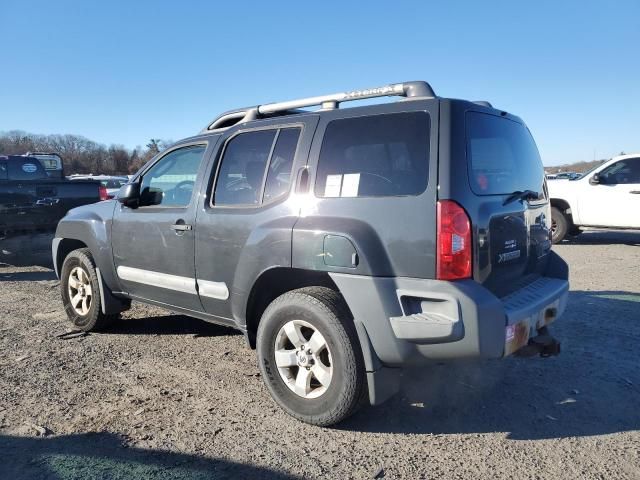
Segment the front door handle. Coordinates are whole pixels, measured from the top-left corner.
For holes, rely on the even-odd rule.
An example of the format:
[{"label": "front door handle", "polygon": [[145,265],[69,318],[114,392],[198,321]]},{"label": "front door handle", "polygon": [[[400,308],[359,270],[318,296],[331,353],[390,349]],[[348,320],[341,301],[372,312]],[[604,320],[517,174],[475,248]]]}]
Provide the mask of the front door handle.
[{"label": "front door handle", "polygon": [[177,232],[191,231],[192,229],[192,225],[184,224],[174,224],[170,226],[171,229]]}]

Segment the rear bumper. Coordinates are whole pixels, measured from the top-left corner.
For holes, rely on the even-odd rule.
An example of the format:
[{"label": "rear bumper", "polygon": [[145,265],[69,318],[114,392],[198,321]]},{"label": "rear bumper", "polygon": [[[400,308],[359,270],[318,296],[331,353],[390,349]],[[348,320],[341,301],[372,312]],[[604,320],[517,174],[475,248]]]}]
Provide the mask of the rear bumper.
[{"label": "rear bumper", "polygon": [[505,343],[504,356],[514,353],[524,346],[528,344],[529,339],[535,337],[538,331],[555,321],[565,310],[568,296],[569,284],[567,280],[545,277],[541,278],[512,294],[502,299],[506,316]]},{"label": "rear bumper", "polygon": [[512,354],[527,343],[539,330],[561,316],[566,306],[569,288],[567,264],[553,252],[547,275],[504,298],[499,298],[473,280],[445,281],[422,279],[356,276],[345,274],[330,274],[349,305],[363,344],[362,332],[366,333],[373,359],[367,369],[376,368],[374,355],[380,362],[379,366],[398,367],[425,363],[434,360],[474,358],[498,358]]}]

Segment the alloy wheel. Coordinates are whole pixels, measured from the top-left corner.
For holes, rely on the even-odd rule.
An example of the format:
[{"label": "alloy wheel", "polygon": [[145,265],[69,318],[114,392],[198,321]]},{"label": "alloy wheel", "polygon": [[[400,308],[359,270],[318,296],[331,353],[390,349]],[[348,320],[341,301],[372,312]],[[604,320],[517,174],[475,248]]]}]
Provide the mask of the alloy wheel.
[{"label": "alloy wheel", "polygon": [[280,376],[289,389],[299,396],[306,399],[317,398],[324,394],[331,383],[333,375],[333,367],[331,354],[324,336],[311,323],[301,320],[291,320],[283,325],[276,336],[275,345],[275,362]]},{"label": "alloy wheel", "polygon": [[69,300],[74,311],[79,315],[84,316],[88,314],[91,307],[91,303],[93,298],[91,282],[88,274],[83,268],[78,266],[73,268],[69,274],[68,283],[68,288]]}]

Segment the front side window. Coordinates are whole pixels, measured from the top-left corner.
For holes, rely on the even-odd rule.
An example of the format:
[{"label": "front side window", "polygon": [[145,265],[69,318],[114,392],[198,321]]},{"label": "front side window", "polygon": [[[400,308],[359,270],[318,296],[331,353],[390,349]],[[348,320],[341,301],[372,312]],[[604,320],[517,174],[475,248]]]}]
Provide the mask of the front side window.
[{"label": "front side window", "polygon": [[640,184],[640,158],[632,158],[623,160],[617,162],[603,170],[599,175],[599,183],[604,184]]},{"label": "front side window", "polygon": [[219,206],[254,206],[274,200],[289,191],[294,157],[301,128],[282,128],[284,129],[263,130],[241,133],[233,137],[228,141],[224,151],[214,193],[214,205]]},{"label": "front side window", "polygon": [[158,206],[185,207],[190,203],[197,175],[206,147],[202,145],[179,148],[167,154],[156,163],[143,175],[140,192],[140,206]]},{"label": "front side window", "polygon": [[315,187],[315,194],[320,197],[357,197],[418,195],[426,189],[428,177],[430,124],[429,115],[425,112],[406,112],[398,113],[341,119],[332,121],[327,125],[318,162],[318,169]]}]

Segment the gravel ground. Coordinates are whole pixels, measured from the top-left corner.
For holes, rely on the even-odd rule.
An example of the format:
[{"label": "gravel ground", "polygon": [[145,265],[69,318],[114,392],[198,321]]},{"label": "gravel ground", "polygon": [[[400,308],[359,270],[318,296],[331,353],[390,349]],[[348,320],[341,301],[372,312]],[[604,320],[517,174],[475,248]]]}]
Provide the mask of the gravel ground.
[{"label": "gravel ground", "polygon": [[[39,478],[357,478],[640,478],[640,381],[637,346],[640,342],[640,234],[629,232],[585,232],[578,240],[554,247],[571,265],[571,291],[568,309],[552,330],[562,342],[563,354],[553,359],[511,359],[470,364],[440,365],[404,372],[402,392],[381,407],[364,409],[336,429],[317,428],[297,422],[276,408],[263,386],[253,352],[245,346],[243,337],[231,330],[138,304],[108,333],[65,339],[57,336],[69,330],[60,301],[58,283],[51,271],[44,267],[0,265],[0,479]],[[34,262],[18,257],[22,264]]]}]

